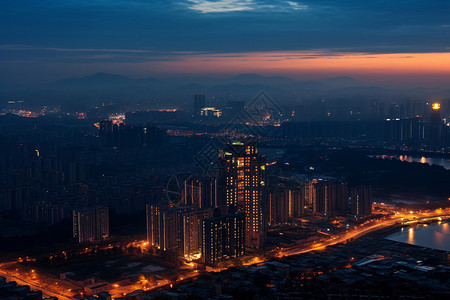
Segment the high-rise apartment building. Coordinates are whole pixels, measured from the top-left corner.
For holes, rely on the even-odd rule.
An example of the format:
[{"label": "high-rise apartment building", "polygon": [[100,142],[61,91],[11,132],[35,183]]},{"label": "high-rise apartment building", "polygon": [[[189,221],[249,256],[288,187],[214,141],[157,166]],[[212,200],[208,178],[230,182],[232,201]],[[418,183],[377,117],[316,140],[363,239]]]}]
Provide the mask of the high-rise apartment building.
[{"label": "high-rise apartment building", "polygon": [[294,218],[298,218],[304,216],[305,210],[305,190],[304,186],[297,186],[299,187],[289,189],[287,192],[288,201],[289,205],[289,217]]},{"label": "high-rise apartment building", "polygon": [[267,202],[268,204],[268,210],[266,210],[266,222],[268,226],[290,223],[290,219],[304,216],[305,212],[305,186],[297,181],[295,180],[288,180],[283,177],[279,177],[270,179],[271,187],[267,190],[268,198]]},{"label": "high-rise apartment building", "polygon": [[214,208],[208,208],[206,209],[188,211],[184,213],[180,214],[180,241],[179,254],[186,259],[191,260],[197,259],[201,257],[202,250],[203,230],[203,220],[213,217]]},{"label": "high-rise apartment building", "polygon": [[312,207],[313,208],[313,212],[329,216],[333,216],[339,213],[344,213],[346,212],[348,192],[347,183],[334,180],[318,180],[314,185],[314,191],[315,195]]},{"label": "high-rise apartment building", "polygon": [[202,108],[206,106],[205,95],[203,94],[195,94],[194,96],[194,100],[193,115],[196,116],[200,115],[201,111]]},{"label": "high-rise apartment building", "polygon": [[269,214],[267,218],[268,225],[275,225],[284,224],[288,223],[290,206],[289,205],[289,190],[282,188],[277,188],[268,192]]},{"label": "high-rise apartment building", "polygon": [[180,219],[181,214],[189,210],[187,207],[172,207],[165,210],[162,210],[160,214],[160,248],[164,251],[170,250],[179,253],[180,246],[181,218]]},{"label": "high-rise apartment building", "polygon": [[184,182],[182,200],[183,198],[183,204],[187,206],[192,206],[193,209],[203,209],[211,207],[215,207],[217,203],[216,198],[217,197],[216,190],[216,180],[213,178],[206,177],[204,178],[196,178],[190,179]]},{"label": "high-rise apartment building", "polygon": [[92,208],[87,208],[73,211],[73,236],[79,243],[92,242],[106,238],[109,236],[109,211],[108,207],[96,207]]},{"label": "high-rise apartment building", "polygon": [[355,216],[366,216],[371,215],[372,211],[372,190],[370,186],[359,186],[351,189],[352,212]]},{"label": "high-rise apartment building", "polygon": [[385,141],[390,145],[419,145],[425,139],[424,124],[421,116],[416,117],[404,118],[389,118],[385,119]]},{"label": "high-rise apartment building", "polygon": [[151,246],[155,247],[164,251],[173,251],[184,255],[182,239],[183,238],[182,223],[183,219],[182,217],[185,213],[190,211],[190,207],[183,206],[177,207],[170,203],[166,202],[167,203],[147,204],[146,209],[147,235],[147,240]]},{"label": "high-rise apartment building", "polygon": [[255,143],[250,141],[243,142],[235,141],[236,142],[226,143],[224,149],[220,150],[219,155],[218,202],[218,206],[222,211],[227,212],[230,206],[236,207],[237,211],[245,214],[245,229],[246,247],[249,249],[258,249],[263,245],[265,234],[263,217],[263,212],[264,192],[266,183],[265,174],[265,157],[258,154]]},{"label": "high-rise apartment building", "polygon": [[315,201],[315,193],[314,184],[318,183],[317,182],[317,179],[313,179],[311,180],[305,180],[304,185],[304,190],[305,204],[312,207],[312,206]]},{"label": "high-rise apartment building", "polygon": [[218,216],[203,220],[202,247],[202,259],[205,264],[211,266],[217,266],[218,263],[227,259],[243,256],[245,252],[245,213],[233,213],[231,210],[229,214],[222,216]]},{"label": "high-rise apartment building", "polygon": [[440,103],[433,103],[432,106],[431,117],[429,137],[429,142],[432,146],[437,147],[441,146],[442,142],[442,139],[441,139],[443,123],[441,115],[441,107]]},{"label": "high-rise apartment building", "polygon": [[161,212],[169,208],[169,203],[159,203],[155,204],[146,204],[146,213],[147,235],[147,240],[149,244],[160,249],[161,245],[160,231],[161,225]]}]

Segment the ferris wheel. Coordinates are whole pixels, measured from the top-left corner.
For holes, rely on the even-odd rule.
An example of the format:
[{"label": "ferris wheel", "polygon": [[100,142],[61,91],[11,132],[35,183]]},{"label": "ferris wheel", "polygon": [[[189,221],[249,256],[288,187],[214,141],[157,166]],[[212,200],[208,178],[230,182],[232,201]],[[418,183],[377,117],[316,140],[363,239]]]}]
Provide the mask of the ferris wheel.
[{"label": "ferris wheel", "polygon": [[189,173],[179,173],[181,174],[171,175],[168,180],[165,191],[167,200],[174,206],[179,206],[183,205],[186,201],[183,191],[185,184],[189,182],[193,175]]}]

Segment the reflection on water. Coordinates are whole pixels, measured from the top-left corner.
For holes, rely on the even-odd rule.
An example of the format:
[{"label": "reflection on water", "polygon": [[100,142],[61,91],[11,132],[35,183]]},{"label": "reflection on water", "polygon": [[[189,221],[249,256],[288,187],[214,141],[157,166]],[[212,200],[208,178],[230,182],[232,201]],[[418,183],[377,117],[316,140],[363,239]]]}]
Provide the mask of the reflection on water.
[{"label": "reflection on water", "polygon": [[440,223],[429,225],[418,225],[414,227],[409,228],[406,230],[403,228],[397,233],[388,236],[387,239],[419,246],[441,250],[450,251],[450,228],[449,223]]},{"label": "reflection on water", "polygon": [[402,161],[411,162],[426,163],[430,165],[436,165],[441,166],[448,170],[450,170],[450,159],[441,158],[421,157],[416,157],[405,155],[374,155],[369,157],[374,157],[380,159],[387,159],[391,160],[394,159]]},{"label": "reflection on water", "polygon": [[434,238],[436,241],[437,245],[443,245],[445,241],[445,235],[442,233],[435,231],[433,232]]},{"label": "reflection on water", "polygon": [[408,243],[413,244],[414,244],[415,240],[414,242],[414,230],[413,228],[409,228],[408,235]]}]

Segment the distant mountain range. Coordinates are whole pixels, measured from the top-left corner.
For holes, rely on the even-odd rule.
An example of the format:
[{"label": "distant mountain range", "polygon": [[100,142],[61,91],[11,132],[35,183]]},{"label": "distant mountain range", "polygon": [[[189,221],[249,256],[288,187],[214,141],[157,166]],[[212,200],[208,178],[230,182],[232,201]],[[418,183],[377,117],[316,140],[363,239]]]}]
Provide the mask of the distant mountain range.
[{"label": "distant mountain range", "polygon": [[244,74],[226,78],[190,77],[181,77],[162,79],[151,78],[139,79],[133,79],[123,76],[104,73],[98,73],[89,76],[77,78],[69,78],[56,81],[42,87],[49,92],[84,94],[109,97],[114,96],[126,97],[144,95],[148,97],[157,96],[167,97],[179,95],[191,95],[197,93],[204,93],[209,95],[218,97],[239,96],[245,97],[252,96],[262,90],[269,93],[282,94],[297,92],[305,94],[320,93],[336,89],[340,89],[356,87],[368,87],[368,84],[361,82],[349,77],[339,77],[310,81],[296,81],[289,78],[278,76],[267,77],[256,74]]},{"label": "distant mountain range", "polygon": [[56,81],[49,85],[55,88],[68,89],[78,88],[87,89],[117,88],[119,86],[127,86],[131,85],[135,86],[178,88],[209,88],[217,86],[231,86],[235,87],[242,86],[263,86],[290,89],[301,87],[310,88],[338,88],[356,86],[367,86],[367,84],[356,80],[350,77],[340,77],[328,78],[312,81],[296,81],[286,77],[278,76],[274,76],[268,77],[256,74],[244,74],[222,79],[203,77],[180,77],[164,79],[149,78],[141,79],[133,79],[124,76],[105,73],[97,73],[89,76],[74,78],[68,78]]}]

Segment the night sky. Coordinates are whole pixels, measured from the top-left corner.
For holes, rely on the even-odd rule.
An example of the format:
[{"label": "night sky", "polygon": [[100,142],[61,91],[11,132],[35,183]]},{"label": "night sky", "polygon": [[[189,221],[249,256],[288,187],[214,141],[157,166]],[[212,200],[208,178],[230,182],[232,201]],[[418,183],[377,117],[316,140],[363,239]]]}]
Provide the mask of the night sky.
[{"label": "night sky", "polygon": [[306,0],[302,1],[266,0],[90,0],[0,0],[0,83],[44,82],[72,76],[82,76],[98,72],[109,72],[133,77],[203,75],[225,76],[243,73],[258,73],[268,75],[282,75],[294,78],[317,78],[333,76],[351,76],[364,80],[409,79],[418,83],[423,80],[450,81],[450,2],[446,0],[376,0],[372,1],[350,0]]}]

